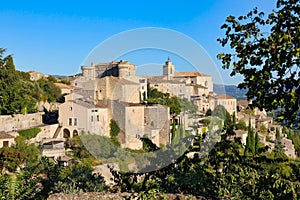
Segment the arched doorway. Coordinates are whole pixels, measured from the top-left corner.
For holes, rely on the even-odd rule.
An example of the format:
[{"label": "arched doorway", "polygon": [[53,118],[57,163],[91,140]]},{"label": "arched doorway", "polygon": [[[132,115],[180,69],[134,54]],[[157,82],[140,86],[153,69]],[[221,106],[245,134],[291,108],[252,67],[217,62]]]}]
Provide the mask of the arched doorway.
[{"label": "arched doorway", "polygon": [[63,137],[66,138],[70,138],[70,131],[66,128],[64,129],[63,130]]},{"label": "arched doorway", "polygon": [[73,132],[73,137],[78,136],[78,132],[79,131],[75,130]]}]

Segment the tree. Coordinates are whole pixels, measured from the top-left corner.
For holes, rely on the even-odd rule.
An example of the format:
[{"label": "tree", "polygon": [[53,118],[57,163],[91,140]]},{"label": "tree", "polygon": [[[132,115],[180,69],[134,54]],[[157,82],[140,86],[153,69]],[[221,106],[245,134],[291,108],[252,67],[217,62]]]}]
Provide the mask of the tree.
[{"label": "tree", "polygon": [[276,140],[280,140],[281,138],[281,136],[278,128],[276,128]]},{"label": "tree", "polygon": [[248,134],[248,135],[246,139],[246,144],[245,151],[248,151],[252,153],[252,154],[255,153],[255,139],[253,130],[251,126],[250,120],[249,119]]},{"label": "tree", "polygon": [[55,183],[53,190],[53,192],[60,193],[68,193],[89,192],[101,192],[105,190],[106,188],[104,178],[99,174],[93,174],[92,171],[93,171],[92,167],[85,165],[79,164],[75,164],[61,171],[60,176],[58,182]]},{"label": "tree", "polygon": [[110,124],[110,134],[112,143],[117,146],[120,146],[120,143],[118,139],[118,136],[121,130],[118,125],[116,121],[113,119],[111,119]]},{"label": "tree", "polygon": [[6,114],[4,115],[11,114],[22,113],[24,114],[38,111],[36,110],[36,100],[30,94],[33,88],[31,84],[28,79],[28,77],[21,72],[16,70],[14,65],[13,58],[11,55],[4,57],[3,56],[5,49],[0,48],[0,86],[1,84],[0,91],[0,114]]},{"label": "tree", "polygon": [[260,143],[260,139],[257,131],[255,134],[255,153],[258,154],[259,153]]},{"label": "tree", "polygon": [[243,130],[247,130],[247,126],[245,122],[243,121],[239,121],[239,122],[236,126],[237,129]]},{"label": "tree", "polygon": [[236,126],[236,114],[237,113],[233,112],[232,119],[233,126]]},{"label": "tree", "polygon": [[247,98],[253,100],[252,105],[261,109],[265,108],[268,111],[278,108],[283,108],[281,115],[277,120],[294,120],[299,109],[300,103],[300,45],[299,41],[300,35],[300,31],[299,27],[300,21],[300,0],[277,0],[277,8],[267,15],[262,12],[259,12],[257,8],[245,15],[237,18],[234,16],[228,16],[225,23],[220,28],[226,30],[224,38],[217,39],[223,47],[229,45],[232,50],[231,52],[221,53],[217,56],[221,61],[224,69],[232,69],[231,76],[235,76],[237,74],[241,74],[244,78],[243,82],[237,86],[242,89],[248,89]]},{"label": "tree", "polygon": [[226,119],[226,116],[228,116],[227,113],[227,111],[225,107],[221,105],[217,105],[219,106],[216,106],[212,112],[212,116],[215,116],[220,118],[224,120]]}]

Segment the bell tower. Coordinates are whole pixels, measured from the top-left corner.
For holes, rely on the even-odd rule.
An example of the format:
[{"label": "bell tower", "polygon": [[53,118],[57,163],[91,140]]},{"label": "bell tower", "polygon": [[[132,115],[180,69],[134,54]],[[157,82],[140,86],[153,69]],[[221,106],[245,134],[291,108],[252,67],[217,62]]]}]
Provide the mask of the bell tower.
[{"label": "bell tower", "polygon": [[167,78],[167,80],[171,80],[174,75],[175,71],[174,73],[174,66],[172,62],[171,63],[169,56],[168,59],[165,63],[165,65],[163,65],[163,76],[166,76]]}]

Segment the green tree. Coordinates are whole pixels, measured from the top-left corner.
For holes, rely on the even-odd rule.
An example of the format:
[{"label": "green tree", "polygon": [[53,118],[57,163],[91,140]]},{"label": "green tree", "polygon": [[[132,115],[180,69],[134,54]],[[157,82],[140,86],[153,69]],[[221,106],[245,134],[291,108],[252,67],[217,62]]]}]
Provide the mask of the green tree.
[{"label": "green tree", "polygon": [[281,135],[278,128],[276,128],[276,140],[280,140],[281,139]]},{"label": "green tree", "polygon": [[255,141],[254,132],[251,126],[250,120],[249,119],[248,134],[246,140],[246,145],[245,149],[246,149],[253,154],[255,153]]},{"label": "green tree", "polygon": [[247,126],[245,122],[243,121],[239,121],[239,122],[236,126],[237,129],[244,130],[246,131],[247,130]]},{"label": "green tree", "polygon": [[39,178],[35,177],[31,177],[30,179],[26,179],[27,177],[21,172],[22,173],[7,175],[9,174],[4,174],[0,176],[0,198],[3,199],[21,200],[24,199],[34,199],[35,196],[37,191],[37,185],[39,181]]},{"label": "green tree", "polygon": [[23,113],[23,114],[35,112],[38,110],[36,105],[37,101],[30,95],[32,90],[32,85],[29,81],[27,76],[23,73],[16,70],[14,65],[13,58],[11,55],[4,57],[3,56],[5,49],[0,48],[0,86],[1,84],[0,91],[0,114],[12,114]]},{"label": "green tree", "polygon": [[105,185],[105,182],[103,177],[99,174],[94,174],[92,173],[92,169],[90,166],[78,164],[75,164],[61,171],[59,179],[55,184],[53,190],[53,192],[60,193],[68,193],[89,192],[101,192],[107,189]]},{"label": "green tree", "polygon": [[114,119],[111,119],[110,124],[110,134],[112,143],[118,146],[120,146],[120,142],[119,141],[118,136],[121,130],[120,129],[117,123]]},{"label": "green tree", "polygon": [[232,116],[232,120],[233,126],[236,126],[236,113],[234,112]]},{"label": "green tree", "polygon": [[267,134],[267,129],[265,125],[261,125],[260,128],[260,132],[264,134]]},{"label": "green tree", "polygon": [[241,74],[244,78],[243,82],[237,86],[242,89],[248,89],[247,98],[253,100],[252,105],[260,108],[264,108],[268,111],[281,107],[282,108],[282,115],[277,119],[282,120],[288,120],[295,121],[296,113],[299,109],[300,99],[300,78],[299,73],[300,59],[300,49],[299,45],[300,31],[299,27],[300,19],[300,4],[299,0],[277,0],[277,4],[275,9],[267,15],[260,11],[256,8],[245,15],[237,17],[233,16],[227,16],[226,23],[221,26],[221,29],[225,29],[225,37],[218,39],[222,46],[229,45],[232,50],[231,52],[221,53],[217,56],[222,62],[224,69],[232,69],[231,76],[235,76],[237,74]]},{"label": "green tree", "polygon": [[255,135],[255,153],[258,154],[259,152],[260,146],[261,148],[260,142],[260,138],[258,134],[258,132],[256,132]]},{"label": "green tree", "polygon": [[221,105],[217,105],[219,106],[216,106],[212,112],[212,116],[215,116],[220,118],[224,120],[226,119],[227,111],[225,107]]}]

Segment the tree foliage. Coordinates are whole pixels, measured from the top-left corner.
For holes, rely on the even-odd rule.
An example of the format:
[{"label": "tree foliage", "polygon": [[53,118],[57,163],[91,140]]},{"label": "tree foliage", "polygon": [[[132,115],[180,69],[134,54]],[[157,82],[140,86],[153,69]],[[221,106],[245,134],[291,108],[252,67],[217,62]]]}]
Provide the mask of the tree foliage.
[{"label": "tree foliage", "polygon": [[110,134],[112,143],[116,145],[116,146],[120,146],[120,143],[118,137],[119,134],[121,129],[119,127],[117,123],[114,119],[111,119],[110,124]]},{"label": "tree foliage", "polygon": [[195,113],[197,110],[197,106],[192,103],[187,99],[185,98],[181,99],[176,96],[172,96],[172,98],[169,93],[164,93],[159,91],[155,88],[148,88],[148,97],[147,102],[150,103],[159,104],[164,105],[170,107],[170,113],[177,114],[178,114],[182,111],[189,111]]},{"label": "tree foliage", "polygon": [[232,69],[231,76],[241,74],[244,78],[242,83],[237,86],[242,89],[248,89],[247,95],[248,99],[252,99],[253,106],[270,110],[275,109],[279,107],[283,108],[282,115],[277,119],[282,120],[294,120],[300,104],[300,47],[299,43],[300,33],[300,8],[300,4],[299,0],[277,0],[277,8],[267,15],[260,11],[256,8],[244,16],[234,17],[236,16],[227,16],[226,23],[221,26],[221,29],[225,29],[225,37],[218,39],[222,46],[228,45],[233,51],[225,53],[221,53],[217,56],[222,62],[224,69]]},{"label": "tree foliage", "polygon": [[24,114],[30,113],[37,112],[37,101],[44,101],[53,102],[58,100],[61,96],[61,90],[50,81],[42,79],[35,81],[30,81],[30,74],[16,70],[13,60],[13,57],[10,55],[4,57],[5,49],[0,48],[0,104],[0,115],[17,114],[21,113]]}]

